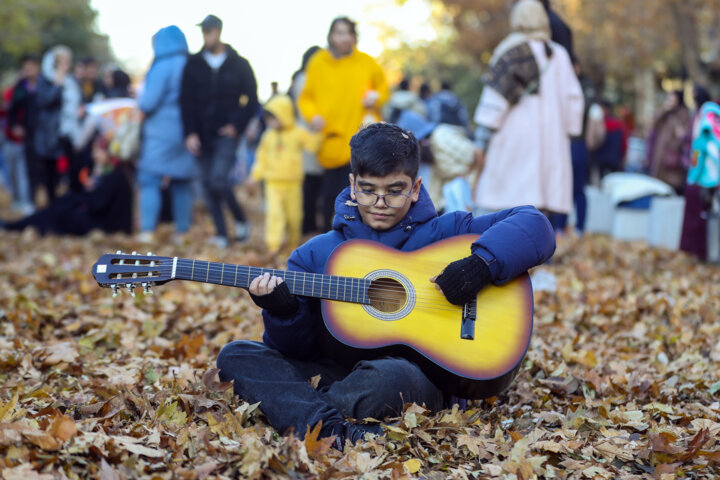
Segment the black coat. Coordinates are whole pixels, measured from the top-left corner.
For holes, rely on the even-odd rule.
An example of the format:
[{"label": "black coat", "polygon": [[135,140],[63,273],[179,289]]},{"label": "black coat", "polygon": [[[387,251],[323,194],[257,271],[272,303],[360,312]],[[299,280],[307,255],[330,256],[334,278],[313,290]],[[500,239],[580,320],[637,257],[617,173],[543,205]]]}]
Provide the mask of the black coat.
[{"label": "black coat", "polygon": [[204,145],[216,138],[221,127],[230,123],[242,134],[251,118],[258,109],[257,86],[254,73],[248,61],[237,53],[231,46],[225,45],[227,57],[219,69],[213,71],[204,58],[202,51],[189,57],[183,73],[180,101],[185,136],[194,133],[198,134]]},{"label": "black coat", "polygon": [[551,40],[563,46],[567,51],[572,62],[575,63],[576,59],[573,47],[572,31],[564,21],[557,13],[550,9],[547,10],[551,31]]}]

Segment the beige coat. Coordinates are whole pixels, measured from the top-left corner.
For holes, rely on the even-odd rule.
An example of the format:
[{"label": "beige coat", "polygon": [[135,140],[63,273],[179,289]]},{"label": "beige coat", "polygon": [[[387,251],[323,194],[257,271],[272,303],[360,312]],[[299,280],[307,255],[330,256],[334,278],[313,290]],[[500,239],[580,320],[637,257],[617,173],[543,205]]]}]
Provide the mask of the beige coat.
[{"label": "beige coat", "polygon": [[531,40],[529,44],[537,61],[540,72],[539,93],[524,95],[515,106],[511,107],[502,95],[490,87],[485,87],[474,116],[475,122],[495,131],[487,147],[485,165],[479,179],[474,200],[481,209],[496,210],[523,205],[532,205],[538,208],[560,213],[569,213],[572,208],[572,170],[570,154],[570,136],[581,134],[584,102],[581,88],[566,50],[558,44],[550,42],[553,52],[549,65],[542,41]]}]

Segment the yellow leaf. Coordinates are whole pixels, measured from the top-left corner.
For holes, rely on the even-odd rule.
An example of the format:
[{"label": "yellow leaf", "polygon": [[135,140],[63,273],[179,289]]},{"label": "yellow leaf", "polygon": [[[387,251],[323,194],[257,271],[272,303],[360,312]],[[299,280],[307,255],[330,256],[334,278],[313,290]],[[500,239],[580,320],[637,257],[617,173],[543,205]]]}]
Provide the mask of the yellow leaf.
[{"label": "yellow leaf", "polygon": [[420,468],[422,464],[421,463],[419,459],[413,458],[403,462],[404,467],[408,470],[409,473],[413,474],[419,471]]},{"label": "yellow leaf", "polygon": [[310,457],[316,459],[326,454],[330,448],[334,440],[333,437],[318,439],[322,424],[323,423],[319,421],[311,431],[308,425],[304,441],[307,452]]},{"label": "yellow leaf", "polygon": [[8,403],[0,408],[0,421],[5,421],[6,417],[9,419],[18,402],[18,396],[17,391]]},{"label": "yellow leaf", "polygon": [[50,434],[64,442],[73,436],[77,432],[77,428],[75,422],[69,417],[65,415],[59,415],[54,420],[49,431]]}]

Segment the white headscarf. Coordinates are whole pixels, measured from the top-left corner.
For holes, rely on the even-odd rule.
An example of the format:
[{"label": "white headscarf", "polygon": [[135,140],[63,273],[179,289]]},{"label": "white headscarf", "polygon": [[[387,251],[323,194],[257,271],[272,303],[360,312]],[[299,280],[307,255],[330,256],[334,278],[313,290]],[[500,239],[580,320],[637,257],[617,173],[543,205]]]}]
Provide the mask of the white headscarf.
[{"label": "white headscarf", "polygon": [[[74,142],[79,133],[80,126],[78,116],[78,110],[82,101],[81,92],[78,83],[69,71],[63,80],[62,89],[62,102],[59,128],[61,136],[67,137]],[[43,75],[48,82],[54,83],[56,70],[56,56],[63,54],[72,56],[72,52],[69,47],[62,45],[57,45],[46,52],[43,58],[41,67]]]},{"label": "white headscarf", "polygon": [[514,5],[511,11],[510,18],[510,25],[511,33],[501,41],[494,51],[490,63],[492,66],[504,53],[521,44],[532,40],[547,41],[551,40],[551,33],[548,15],[545,9],[538,0],[521,0]]}]

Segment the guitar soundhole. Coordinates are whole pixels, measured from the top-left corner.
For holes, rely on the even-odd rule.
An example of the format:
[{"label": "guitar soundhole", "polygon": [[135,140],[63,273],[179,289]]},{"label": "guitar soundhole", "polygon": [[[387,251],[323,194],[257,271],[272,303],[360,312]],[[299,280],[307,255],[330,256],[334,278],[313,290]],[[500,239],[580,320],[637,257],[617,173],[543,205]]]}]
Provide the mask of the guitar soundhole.
[{"label": "guitar soundhole", "polygon": [[402,284],[396,280],[391,278],[379,278],[372,281],[368,290],[368,294],[372,307],[384,313],[390,313],[399,311],[407,303],[407,294]]}]

